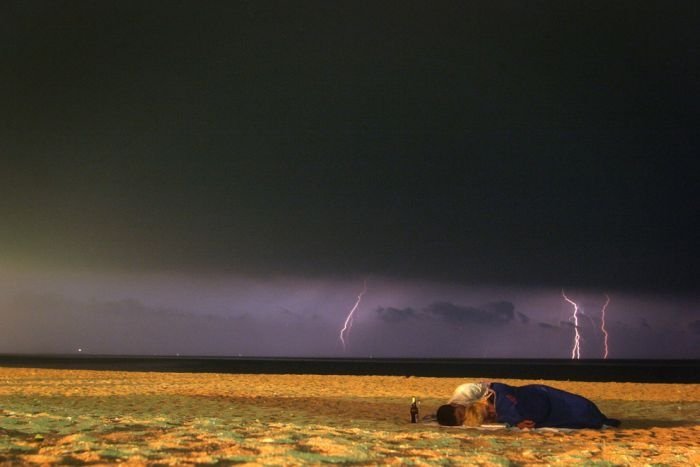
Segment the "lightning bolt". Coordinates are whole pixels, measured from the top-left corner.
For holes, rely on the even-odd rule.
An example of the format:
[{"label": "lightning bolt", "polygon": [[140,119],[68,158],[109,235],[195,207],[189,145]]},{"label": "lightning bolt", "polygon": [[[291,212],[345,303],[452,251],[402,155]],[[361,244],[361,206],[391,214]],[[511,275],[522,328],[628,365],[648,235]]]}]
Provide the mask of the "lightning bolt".
[{"label": "lightning bolt", "polygon": [[610,302],[610,298],[606,293],[606,301],[602,308],[601,313],[601,330],[604,335],[604,359],[607,359],[609,350],[608,345],[608,333],[605,327],[606,322],[605,317],[606,319],[606,309]]},{"label": "lightning bolt", "polygon": [[342,328],[339,335],[339,338],[342,344],[344,351],[346,347],[346,343],[345,338],[348,336],[353,324],[354,316],[355,313],[358,308],[360,303],[363,296],[367,291],[367,282],[365,279],[363,290],[359,294],[355,303],[351,310],[349,312],[345,320]]},{"label": "lightning bolt", "polygon": [[578,305],[567,297],[563,289],[562,290],[562,297],[569,303],[573,306],[573,312],[572,316],[574,324],[575,333],[574,344],[572,350],[572,359],[580,359],[580,339],[578,317]]}]

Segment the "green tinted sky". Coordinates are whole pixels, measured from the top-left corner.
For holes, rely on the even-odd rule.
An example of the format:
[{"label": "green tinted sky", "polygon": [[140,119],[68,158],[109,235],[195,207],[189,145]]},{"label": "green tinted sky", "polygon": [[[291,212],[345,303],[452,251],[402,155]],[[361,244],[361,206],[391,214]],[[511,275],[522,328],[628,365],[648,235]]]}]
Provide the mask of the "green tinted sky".
[{"label": "green tinted sky", "polygon": [[697,220],[698,8],[696,2],[156,2],[4,2],[0,22],[3,44],[0,83],[0,241],[9,268],[25,265],[141,271],[292,273],[328,275],[370,273],[505,284],[611,286],[634,289],[697,291]]}]

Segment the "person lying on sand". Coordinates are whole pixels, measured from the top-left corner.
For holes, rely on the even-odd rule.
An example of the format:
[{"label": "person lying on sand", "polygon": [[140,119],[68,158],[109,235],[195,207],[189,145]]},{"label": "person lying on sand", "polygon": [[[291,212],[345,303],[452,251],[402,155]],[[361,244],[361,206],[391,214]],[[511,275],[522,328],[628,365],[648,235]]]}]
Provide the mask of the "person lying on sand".
[{"label": "person lying on sand", "polygon": [[541,384],[534,384],[517,387],[495,382],[493,383],[469,383],[459,386],[447,404],[440,407],[437,412],[438,423],[447,426],[479,426],[485,423],[504,423],[521,429],[546,427],[563,428],[601,428],[605,425],[615,427],[620,425],[620,421],[606,417],[593,402],[579,395]]}]

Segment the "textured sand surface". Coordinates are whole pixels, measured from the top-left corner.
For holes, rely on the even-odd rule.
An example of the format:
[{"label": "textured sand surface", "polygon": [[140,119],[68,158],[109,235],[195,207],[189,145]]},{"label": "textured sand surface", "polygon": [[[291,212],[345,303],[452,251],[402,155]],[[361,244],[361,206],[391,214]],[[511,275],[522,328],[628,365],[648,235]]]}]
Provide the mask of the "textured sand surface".
[{"label": "textured sand surface", "polygon": [[0,462],[7,464],[97,464],[121,462],[134,465],[209,463],[263,465],[321,464],[326,463],[366,464],[577,465],[700,465],[700,385],[501,380],[513,385],[540,382],[584,395],[594,401],[607,416],[624,420],[619,429],[560,432],[517,430],[480,431],[466,428],[443,428],[430,424],[409,424],[409,398],[415,395],[422,401],[422,416],[435,411],[461,382],[483,380],[477,375],[465,379],[409,377],[284,375],[243,375],[0,368]]}]

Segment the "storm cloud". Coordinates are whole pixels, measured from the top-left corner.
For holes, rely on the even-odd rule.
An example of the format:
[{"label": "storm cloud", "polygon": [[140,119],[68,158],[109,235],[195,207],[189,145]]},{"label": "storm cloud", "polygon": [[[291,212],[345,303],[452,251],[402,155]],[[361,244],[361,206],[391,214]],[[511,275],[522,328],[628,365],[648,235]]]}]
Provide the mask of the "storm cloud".
[{"label": "storm cloud", "polygon": [[[267,356],[298,356],[320,354],[334,347],[335,334],[329,323],[323,323],[313,312],[307,315],[281,310],[261,317],[249,312],[224,316],[208,313],[148,306],[134,299],[108,301],[94,300],[82,301],[54,294],[23,294],[15,297],[2,309],[5,325],[0,330],[3,352],[72,354],[199,355],[226,356],[246,355]],[[309,339],[308,335],[315,335],[315,339]]]},{"label": "storm cloud", "polygon": [[[479,307],[459,305],[446,301],[439,301],[419,310],[412,308],[379,307],[375,310],[380,320],[389,323],[401,322],[412,319],[432,319],[446,323],[460,325],[467,324],[490,325],[504,325],[513,321],[515,317],[515,307],[512,303],[505,301],[492,302]],[[518,317],[521,323],[526,323],[530,320],[522,313],[518,312]]]},{"label": "storm cloud", "polygon": [[[363,278],[325,280],[287,277],[272,279],[232,276],[186,276],[58,275],[14,276],[0,273],[0,353],[98,354],[121,355],[169,355],[290,357],[533,358],[570,358],[574,333],[569,304],[563,301],[558,290],[536,290],[460,287],[450,284],[398,280],[378,277],[367,279],[367,290],[357,307],[344,347],[339,340],[339,331],[363,288]],[[659,298],[615,295],[607,311],[611,358],[698,358],[696,301],[666,301]],[[598,319],[582,320],[580,324],[582,358],[601,358],[604,337]],[[600,293],[573,292],[594,317],[602,299]]]},{"label": "storm cloud", "polygon": [[402,309],[391,307],[378,307],[375,311],[378,315],[379,319],[385,322],[392,323],[400,322],[418,317],[418,312],[411,308],[402,308]]},{"label": "storm cloud", "polygon": [[443,320],[448,323],[457,324],[469,324],[502,325],[514,320],[514,307],[511,303],[503,302],[499,302],[481,307],[461,306],[448,302],[437,302],[428,307],[424,312],[427,314]]},{"label": "storm cloud", "polygon": [[696,334],[700,334],[700,320],[696,320],[688,324],[688,328],[693,332]]},{"label": "storm cloud", "polygon": [[[602,308],[608,295],[607,321],[613,358],[699,358],[696,327],[699,314],[697,212],[700,135],[697,126],[699,60],[691,44],[700,42],[696,2],[659,2],[629,11],[615,2],[546,4],[473,2],[350,2],[206,2],[74,2],[15,1],[0,14],[4,44],[0,115],[0,352],[81,352],[297,356],[569,357],[572,335],[571,306],[562,299],[562,290],[579,305],[582,357],[600,358]],[[350,309],[355,311],[345,346],[337,338]],[[528,322],[558,325],[554,331]]]}]

